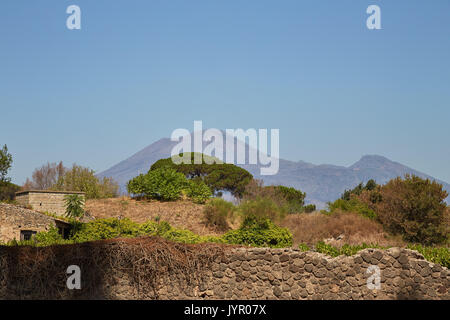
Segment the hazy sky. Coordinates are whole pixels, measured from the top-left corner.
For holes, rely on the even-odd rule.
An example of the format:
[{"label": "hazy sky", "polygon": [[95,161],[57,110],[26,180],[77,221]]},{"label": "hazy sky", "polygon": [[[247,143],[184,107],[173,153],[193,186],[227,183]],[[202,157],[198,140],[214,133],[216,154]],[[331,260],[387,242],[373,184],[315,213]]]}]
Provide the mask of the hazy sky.
[{"label": "hazy sky", "polygon": [[[68,166],[74,162],[101,172],[178,128],[193,129],[193,120],[202,120],[206,128],[280,128],[280,156],[287,159],[349,166],[365,154],[380,154],[450,183],[450,1],[312,0],[308,1],[290,0],[144,0],[95,0],[43,0],[37,1],[1,0],[0,8],[0,144],[7,144],[14,158],[13,181],[20,184],[42,163],[63,160]],[[371,3],[381,6],[382,30],[368,30],[366,9]],[[68,30],[66,8],[73,4],[80,6],[82,14],[81,30]]]}]

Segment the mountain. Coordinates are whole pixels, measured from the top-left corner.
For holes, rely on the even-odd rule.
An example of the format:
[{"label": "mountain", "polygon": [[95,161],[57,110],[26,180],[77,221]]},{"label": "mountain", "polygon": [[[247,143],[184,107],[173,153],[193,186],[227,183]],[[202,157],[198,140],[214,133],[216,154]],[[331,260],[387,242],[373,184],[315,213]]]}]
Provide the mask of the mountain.
[{"label": "mountain", "polygon": [[[307,193],[306,202],[315,204],[320,208],[325,208],[327,201],[334,201],[347,189],[353,188],[361,182],[366,182],[370,179],[374,179],[378,184],[383,184],[393,178],[407,174],[414,174],[420,177],[435,180],[443,185],[444,189],[450,193],[450,184],[378,155],[365,155],[359,161],[348,167],[325,164],[316,165],[302,161],[297,162],[279,159],[279,172],[274,176],[260,175],[261,165],[239,165],[252,173],[255,178],[264,180],[265,185],[283,185],[297,188]],[[119,183],[121,192],[126,193],[126,183],[132,178],[142,173],[146,173],[154,162],[160,159],[170,157],[172,148],[179,143],[174,142],[167,138],[163,138],[152,144],[123,161],[105,171],[98,174],[99,177],[111,177]],[[251,150],[246,143],[246,154]]]}]

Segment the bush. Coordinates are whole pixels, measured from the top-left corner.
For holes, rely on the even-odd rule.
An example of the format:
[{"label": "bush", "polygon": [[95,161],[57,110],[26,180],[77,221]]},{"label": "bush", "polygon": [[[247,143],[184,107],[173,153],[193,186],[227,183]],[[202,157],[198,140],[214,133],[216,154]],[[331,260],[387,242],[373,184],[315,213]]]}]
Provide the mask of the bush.
[{"label": "bush", "polygon": [[231,244],[239,244],[260,247],[270,247],[279,248],[292,246],[292,235],[288,229],[277,226],[267,218],[263,228],[256,225],[248,226],[242,226],[240,229],[227,232],[223,237],[225,242]]},{"label": "bush", "polygon": [[266,198],[259,198],[255,200],[248,200],[240,204],[239,211],[242,216],[243,220],[243,228],[256,228],[263,229],[267,228],[267,220],[272,221],[276,223],[280,221],[285,217],[286,213],[285,209],[278,206],[270,199]]},{"label": "bush", "polygon": [[408,248],[412,250],[416,250],[424,256],[426,260],[439,264],[445,267],[450,268],[450,252],[449,248],[443,247],[426,247],[419,244],[415,244],[417,245],[408,245]]},{"label": "bush", "polygon": [[304,211],[304,201],[306,194],[292,187],[288,187],[279,185],[273,187],[277,195],[277,196],[281,197],[286,200],[287,204],[286,203],[286,208],[288,213],[299,213]]},{"label": "bush", "polygon": [[186,191],[187,196],[192,199],[193,202],[199,204],[204,204],[212,195],[211,189],[201,180],[189,180],[188,183],[188,187]]},{"label": "bush", "polygon": [[206,223],[209,225],[217,227],[219,230],[224,231],[230,229],[229,222],[228,224],[229,219],[233,219],[236,209],[236,208],[232,203],[219,198],[212,199],[205,207],[203,211]]},{"label": "bush", "polygon": [[310,213],[316,211],[316,206],[314,204],[310,204],[305,206],[304,205],[304,210],[302,210],[306,213]]},{"label": "bush", "polygon": [[105,219],[99,219],[88,223],[84,223],[79,225],[72,230],[72,235],[71,239],[77,242],[83,242],[92,241],[115,238],[118,237],[135,237],[143,234],[140,229],[138,224],[134,222],[127,218],[123,219],[111,218]]},{"label": "bush", "polygon": [[260,180],[252,180],[246,187],[245,192],[243,196],[243,200],[255,200],[263,198],[269,199],[288,213],[290,214],[295,213],[300,213],[305,210],[304,205],[304,199],[306,194],[294,188],[290,187],[280,186],[282,185],[274,186],[263,186],[263,182]]},{"label": "bush", "polygon": [[446,191],[442,189],[442,185],[434,181],[432,182],[428,179],[423,179],[413,175],[406,175],[404,179],[400,178],[393,179],[380,188],[381,201],[374,203],[373,207],[377,214],[380,221],[388,230],[394,234],[401,234],[406,241],[417,243],[428,244],[442,243],[448,240],[448,234],[445,223],[445,212],[447,207],[444,201],[448,195]]},{"label": "bush", "polygon": [[353,196],[350,200],[338,199],[332,203],[328,203],[328,207],[329,213],[333,214],[334,213],[339,210],[346,212],[352,212],[357,213],[365,217],[376,220],[377,216],[374,210],[370,209],[368,205]]}]

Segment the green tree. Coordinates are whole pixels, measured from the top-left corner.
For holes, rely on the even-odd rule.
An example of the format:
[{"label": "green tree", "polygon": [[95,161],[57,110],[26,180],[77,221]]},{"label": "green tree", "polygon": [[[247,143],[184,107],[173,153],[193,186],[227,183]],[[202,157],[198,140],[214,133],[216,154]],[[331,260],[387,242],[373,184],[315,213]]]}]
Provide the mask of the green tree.
[{"label": "green tree", "polygon": [[[220,191],[228,191],[237,197],[241,198],[245,190],[246,185],[254,178],[248,171],[233,164],[221,163],[219,159],[207,156],[202,154],[202,164],[195,164],[194,161],[195,153],[190,153],[191,163],[183,164],[175,164],[172,160],[172,158],[162,159],[157,161],[151,166],[150,171],[152,171],[164,167],[169,167],[185,175],[189,179],[202,179],[215,195]],[[185,154],[180,154],[180,156],[185,156]],[[214,159],[217,163],[212,163]]]},{"label": "green tree", "polygon": [[366,186],[362,183],[361,183],[354,188],[355,189],[345,190],[341,197],[342,200],[347,200],[347,201],[351,199],[352,195],[356,195],[359,196],[364,191],[372,191],[379,187],[375,180],[371,179],[367,181]]},{"label": "green tree", "polygon": [[10,178],[7,177],[9,171],[12,165],[13,159],[12,161],[12,156],[8,151],[7,145],[5,144],[1,150],[0,148],[0,182],[10,182]]},{"label": "green tree", "polygon": [[395,234],[401,234],[406,241],[428,244],[440,243],[446,241],[449,235],[446,231],[445,220],[445,214],[447,207],[445,200],[448,194],[439,183],[413,175],[406,175],[405,178],[398,178],[391,180],[380,188],[380,201],[367,203],[375,210],[381,223],[390,231]]},{"label": "green tree", "polygon": [[118,185],[112,178],[106,178],[100,179],[95,176],[95,172],[91,169],[74,164],[72,168],[65,171],[63,175],[59,177],[55,185],[52,189],[62,191],[73,191],[86,192],[86,199],[101,198],[110,198],[118,196]]},{"label": "green tree", "polygon": [[73,218],[81,218],[84,214],[84,197],[81,196],[76,194],[72,194],[74,195],[67,195],[65,196],[66,216]]},{"label": "green tree", "polygon": [[167,201],[177,200],[181,197],[182,191],[186,189],[188,185],[188,181],[184,175],[169,167],[163,167],[161,168],[149,171],[146,175],[140,175],[130,180],[127,185],[128,192],[132,194],[146,197],[152,199]]}]

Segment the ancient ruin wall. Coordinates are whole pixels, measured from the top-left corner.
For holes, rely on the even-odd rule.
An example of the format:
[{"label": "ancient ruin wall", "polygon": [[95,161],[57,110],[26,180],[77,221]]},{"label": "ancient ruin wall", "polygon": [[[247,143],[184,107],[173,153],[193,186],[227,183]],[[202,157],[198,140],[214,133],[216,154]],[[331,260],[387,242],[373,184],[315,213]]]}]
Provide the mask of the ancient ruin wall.
[{"label": "ancient ruin wall", "polygon": [[18,193],[16,196],[16,200],[20,205],[25,206],[31,206],[31,208],[40,212],[47,212],[58,215],[62,216],[66,215],[65,196],[72,194],[78,194],[84,198],[84,193],[66,192],[61,192],[57,191],[53,192],[47,191],[30,191],[28,192]]},{"label": "ancient ruin wall", "polygon": [[22,230],[28,230],[38,232],[47,231],[50,226],[55,226],[55,219],[40,213],[8,204],[0,203],[0,242],[7,242],[14,239],[20,240],[20,235]]},{"label": "ancient ruin wall", "polygon": [[[32,253],[33,259],[37,256],[41,256],[43,261],[51,261],[51,265],[47,264],[40,272],[48,272],[52,279],[36,279],[38,283],[45,280],[48,285],[45,290],[53,289],[49,282],[57,276],[62,289],[58,289],[62,299],[78,298],[103,299],[279,299],[449,299],[450,272],[447,268],[428,262],[418,252],[405,249],[393,248],[388,250],[366,249],[353,256],[333,258],[314,252],[302,252],[296,249],[236,248],[219,247],[218,251],[214,251],[214,256],[207,265],[198,264],[199,270],[193,279],[178,269],[164,263],[170,255],[176,255],[170,244],[163,243],[158,250],[169,248],[164,257],[159,257],[158,264],[150,267],[159,272],[153,286],[144,281],[145,274],[136,274],[135,261],[151,263],[149,250],[136,258],[136,252],[146,247],[147,238],[130,245],[125,242],[119,245],[109,243],[96,245],[88,244],[76,247],[67,246],[63,249],[51,249],[54,255],[58,255],[57,250],[62,251],[67,262],[61,263],[62,258],[48,259],[37,251]],[[20,276],[28,282],[30,287],[26,294],[22,291],[25,283],[15,283],[20,278],[13,266],[8,265],[5,253],[0,247],[0,283],[4,293],[0,289],[0,298],[55,298],[55,296],[36,296],[36,286],[32,285],[33,281],[25,275]],[[82,278],[97,279],[95,283],[85,281],[81,290],[65,290],[66,263],[80,264]],[[99,264],[90,260],[106,252],[112,257],[108,263],[114,263],[115,267],[100,266],[106,272],[103,276],[91,274],[96,272],[92,267]],[[380,285],[378,289],[368,287],[367,282],[377,285],[374,272],[379,268],[380,274]],[[178,244],[178,252],[192,251],[192,246]],[[190,265],[196,265],[191,256],[185,262]],[[113,259],[119,259],[119,255],[122,259],[116,263]],[[100,258],[103,262],[108,259]]]}]

